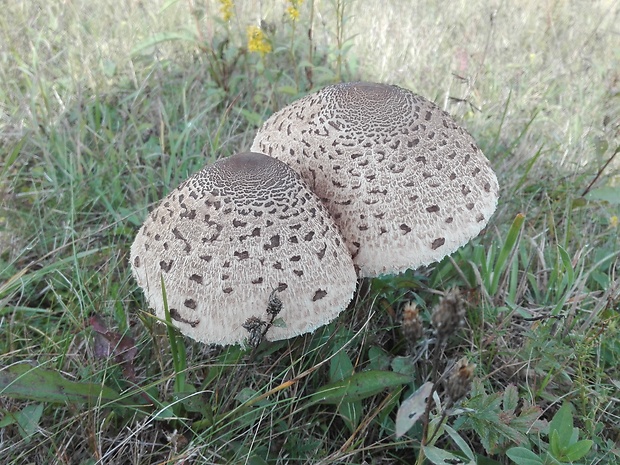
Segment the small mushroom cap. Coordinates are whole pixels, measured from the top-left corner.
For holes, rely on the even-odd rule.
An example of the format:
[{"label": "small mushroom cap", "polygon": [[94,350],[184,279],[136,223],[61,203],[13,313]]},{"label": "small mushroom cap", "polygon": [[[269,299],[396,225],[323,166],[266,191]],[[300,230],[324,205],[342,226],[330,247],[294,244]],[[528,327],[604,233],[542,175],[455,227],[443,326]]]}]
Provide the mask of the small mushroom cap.
[{"label": "small mushroom cap", "polygon": [[322,204],[296,172],[280,161],[257,153],[244,153],[220,160],[196,173],[171,192],[147,218],[132,246],[130,261],[135,278],[158,317],[164,318],[161,278],[163,276],[171,318],[182,333],[204,343],[241,344],[251,335],[243,326],[246,321],[271,321],[267,309],[273,291],[282,303],[282,309],[277,318],[283,318],[285,327],[271,326],[264,337],[270,340],[279,340],[310,332],[334,319],[350,302],[356,286],[356,275],[352,260],[335,224]]},{"label": "small mushroom cap", "polygon": [[407,90],[395,86],[358,82],[333,85],[292,103],[270,117],[256,135],[252,148],[283,161],[299,172],[324,203],[338,224],[361,275],[369,277],[399,272],[438,261],[469,241],[481,231],[495,210],[498,198],[498,181],[487,160],[470,135],[454,121],[452,117],[428,100]]}]

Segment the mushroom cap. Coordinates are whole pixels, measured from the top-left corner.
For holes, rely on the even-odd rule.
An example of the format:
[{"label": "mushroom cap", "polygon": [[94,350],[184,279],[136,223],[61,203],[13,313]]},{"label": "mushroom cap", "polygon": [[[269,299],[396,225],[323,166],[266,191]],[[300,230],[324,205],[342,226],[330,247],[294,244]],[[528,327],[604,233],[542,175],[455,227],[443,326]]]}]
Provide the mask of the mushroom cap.
[{"label": "mushroom cap", "polygon": [[333,85],[298,100],[274,114],[266,121],[255,137],[252,149],[282,160],[298,172],[325,204],[338,225],[361,275],[368,277],[399,272],[438,261],[469,241],[481,231],[496,208],[499,189],[497,179],[487,160],[469,133],[455,123],[453,118],[433,103],[407,90],[395,86],[372,83],[357,82]]},{"label": "mushroom cap", "polygon": [[282,301],[282,309],[278,316],[284,320],[285,327],[271,326],[264,337],[270,340],[279,340],[312,331],[334,319],[350,302],[356,286],[356,275],[352,260],[336,226],[323,205],[296,172],[280,161],[257,153],[245,153],[222,159],[194,174],[173,191],[152,211],[139,231],[131,248],[130,261],[135,278],[158,317],[165,318],[160,277],[164,280],[168,305],[173,322],[184,334],[204,343],[242,344],[250,335],[243,325],[247,320],[270,322],[267,310],[272,292]]}]

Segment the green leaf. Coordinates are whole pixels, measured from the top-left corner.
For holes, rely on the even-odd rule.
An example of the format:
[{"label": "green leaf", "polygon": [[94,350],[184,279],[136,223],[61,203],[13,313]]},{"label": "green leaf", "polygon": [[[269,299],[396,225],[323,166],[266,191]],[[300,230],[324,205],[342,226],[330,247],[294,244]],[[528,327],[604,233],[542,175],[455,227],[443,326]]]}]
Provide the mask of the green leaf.
[{"label": "green leaf", "polygon": [[516,447],[507,450],[506,455],[514,462],[518,465],[542,465],[543,463],[540,457],[528,449],[521,447]]},{"label": "green leaf", "polygon": [[429,445],[422,448],[427,459],[436,465],[445,465],[451,463],[455,463],[461,465],[476,465],[475,459],[471,459],[467,462],[464,461],[462,457],[434,446]]},{"label": "green leaf", "polygon": [[368,357],[369,361],[368,368],[375,370],[385,370],[389,368],[391,360],[390,356],[387,352],[380,348],[376,346],[370,346],[368,353]]},{"label": "green leaf", "polygon": [[112,389],[101,384],[71,381],[64,378],[56,371],[48,370],[23,363],[19,363],[0,371],[0,395],[18,399],[57,403],[78,403],[85,402],[91,404],[95,404],[101,401],[120,401],[120,395]]},{"label": "green leaf", "polygon": [[515,385],[511,384],[506,387],[504,392],[503,401],[503,410],[510,413],[514,412],[518,405],[519,399],[518,391]]},{"label": "green leaf", "polygon": [[394,387],[409,383],[412,381],[411,377],[388,371],[371,370],[358,373],[344,379],[324,386],[317,390],[310,398],[311,402],[319,402],[338,405],[343,402],[352,402],[370,397],[388,388]]},{"label": "green leaf", "polygon": [[549,453],[556,458],[562,458],[564,454],[559,433],[558,430],[551,430],[549,437]]},{"label": "green leaf", "polygon": [[411,357],[405,356],[396,356],[392,361],[390,366],[393,371],[401,374],[413,377],[416,372],[415,364],[412,364]]},{"label": "green leaf", "polygon": [[585,197],[588,200],[592,200],[605,201],[611,204],[616,205],[620,204],[620,186],[607,186],[594,189],[587,193]]},{"label": "green leaf", "polygon": [[7,412],[0,423],[0,427],[5,427],[12,424],[17,424],[18,430],[21,436],[24,440],[29,441],[31,436],[37,431],[44,407],[44,404],[40,403],[38,404],[33,404],[25,406],[21,411],[13,412]]},{"label": "green leaf", "polygon": [[570,445],[565,452],[565,458],[569,461],[574,462],[580,459],[586,455],[590,450],[593,444],[593,440],[582,440]]},{"label": "green leaf", "polygon": [[255,127],[260,127],[263,121],[263,116],[259,113],[245,109],[239,109],[238,112],[240,115],[244,117],[249,124]]},{"label": "green leaf", "polygon": [[571,258],[567,251],[562,247],[558,245],[558,250],[568,281],[566,286],[572,286],[575,280],[574,274],[574,270]]},{"label": "green leaf", "polygon": [[517,417],[514,410],[514,392],[513,387],[509,386],[504,393],[498,393],[486,394],[482,382],[478,380],[473,381],[471,398],[464,404],[473,411],[467,414],[463,425],[471,428],[477,432],[484,448],[488,454],[494,454],[503,453],[506,447],[521,444],[527,441],[527,435],[531,433],[536,434],[547,426],[546,422],[539,420],[541,409],[526,402],[521,408]]},{"label": "green leaf", "polygon": [[329,378],[331,382],[335,382],[340,381],[346,378],[351,376],[354,372],[354,368],[352,363],[345,350],[339,350],[332,358],[330,362],[330,371]]},{"label": "green leaf", "polygon": [[473,452],[469,446],[465,441],[458,433],[458,432],[448,425],[446,424],[444,427],[445,430],[449,435],[462,452],[469,458],[471,462],[475,464],[475,457]]},{"label": "green leaf", "polygon": [[557,445],[560,450],[568,447],[571,443],[571,437],[573,433],[573,418],[569,403],[564,403],[560,409],[556,413],[550,423],[549,428],[550,445],[553,438],[553,432],[556,431],[558,435],[557,440]]}]

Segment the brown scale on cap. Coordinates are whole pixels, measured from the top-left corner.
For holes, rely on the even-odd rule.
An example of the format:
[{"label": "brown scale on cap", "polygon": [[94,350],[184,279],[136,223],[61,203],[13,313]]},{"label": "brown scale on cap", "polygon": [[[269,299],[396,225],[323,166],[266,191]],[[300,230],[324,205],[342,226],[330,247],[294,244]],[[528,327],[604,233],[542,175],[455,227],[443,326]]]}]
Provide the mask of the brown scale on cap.
[{"label": "brown scale on cap", "polygon": [[131,263],[134,275],[158,317],[164,318],[161,279],[163,275],[171,317],[183,333],[202,342],[224,344],[243,343],[249,336],[243,325],[250,317],[269,322],[268,309],[275,289],[283,307],[278,317],[283,319],[286,327],[271,326],[265,337],[270,340],[284,339],[311,331],[335,318],[349,304],[356,285],[356,276],[352,260],[336,226],[326,210],[296,172],[280,161],[258,153],[247,153],[220,160],[193,175],[167,196],[145,221],[131,248]]},{"label": "brown scale on cap", "polygon": [[256,135],[252,149],[282,160],[298,171],[324,203],[339,226],[362,277],[400,272],[436,261],[453,252],[480,232],[496,208],[498,193],[497,179],[485,157],[471,136],[446,113],[430,101],[399,87],[369,83],[346,83],[327,87],[295,102],[271,116]]}]

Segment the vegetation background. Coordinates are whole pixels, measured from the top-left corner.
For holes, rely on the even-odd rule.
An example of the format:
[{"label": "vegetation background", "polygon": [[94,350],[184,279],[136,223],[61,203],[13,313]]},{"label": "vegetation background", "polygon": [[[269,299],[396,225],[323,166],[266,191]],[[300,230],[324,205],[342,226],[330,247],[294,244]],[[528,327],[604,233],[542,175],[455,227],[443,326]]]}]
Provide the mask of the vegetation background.
[{"label": "vegetation background", "polygon": [[[328,0],[248,1],[204,0],[134,1],[36,0],[3,2],[0,27],[0,463],[92,464],[97,463],[442,463],[531,464],[554,463],[620,464],[620,367],[618,255],[618,150],[620,138],[620,2],[611,0],[471,1]],[[485,234],[435,266],[361,283],[355,302],[337,321],[311,335],[262,346],[255,351],[201,346],[152,321],[127,264],[129,245],[150,207],[203,164],[248,148],[261,121],[289,102],[328,83],[361,79],[398,84],[437,102],[473,134],[499,175],[501,203]],[[438,344],[430,324],[451,288],[460,288],[458,306],[467,312],[467,323],[444,344]],[[410,394],[428,382],[435,383],[437,403],[429,400],[424,418],[397,439],[396,414]],[[446,378],[455,359],[467,357],[461,379],[470,393],[454,408],[446,409]],[[419,342],[406,330],[413,304],[425,329]]]}]

